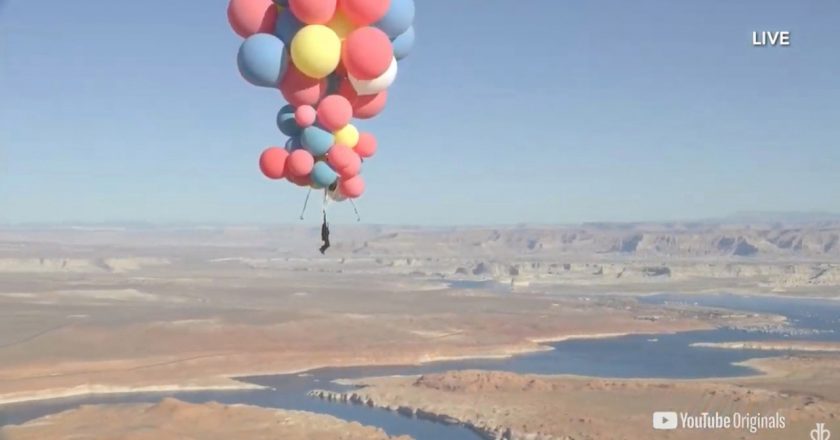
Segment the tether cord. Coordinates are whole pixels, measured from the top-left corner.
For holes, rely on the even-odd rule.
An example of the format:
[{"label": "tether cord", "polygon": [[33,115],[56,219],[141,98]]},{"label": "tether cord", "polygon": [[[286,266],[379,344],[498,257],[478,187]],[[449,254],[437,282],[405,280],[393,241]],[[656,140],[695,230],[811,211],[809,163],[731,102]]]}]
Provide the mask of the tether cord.
[{"label": "tether cord", "polygon": [[303,208],[300,215],[300,220],[304,220],[304,214],[308,205],[309,199],[312,191],[311,188],[310,188],[307,194]]},{"label": "tether cord", "polygon": [[354,199],[348,199],[353,208],[355,213],[357,217],[357,222],[361,222],[361,218],[358,210],[356,205],[353,200]]}]

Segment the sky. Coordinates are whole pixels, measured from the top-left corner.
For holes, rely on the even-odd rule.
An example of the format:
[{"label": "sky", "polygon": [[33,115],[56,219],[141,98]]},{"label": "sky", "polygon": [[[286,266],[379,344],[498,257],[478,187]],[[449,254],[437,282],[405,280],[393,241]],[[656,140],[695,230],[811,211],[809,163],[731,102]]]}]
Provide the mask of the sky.
[{"label": "sky", "polygon": [[[836,0],[673,1],[669,0],[418,0],[415,26],[419,37],[414,52],[403,62],[384,114],[358,125],[379,137],[379,153],[362,170],[369,188],[358,203],[364,223],[436,225],[671,220],[717,217],[740,211],[840,211],[840,51],[836,45],[840,6]],[[107,222],[296,223],[307,191],[284,182],[268,181],[258,172],[257,159],[264,147],[285,143],[273,120],[284,102],[278,92],[249,86],[237,73],[236,54],[241,41],[226,24],[226,1],[54,1],[7,0],[0,8],[0,223]],[[752,48],[752,31],[791,31],[791,47]],[[342,204],[329,208],[335,222],[355,221],[351,207]],[[307,221],[317,224],[319,201],[311,203]]]}]

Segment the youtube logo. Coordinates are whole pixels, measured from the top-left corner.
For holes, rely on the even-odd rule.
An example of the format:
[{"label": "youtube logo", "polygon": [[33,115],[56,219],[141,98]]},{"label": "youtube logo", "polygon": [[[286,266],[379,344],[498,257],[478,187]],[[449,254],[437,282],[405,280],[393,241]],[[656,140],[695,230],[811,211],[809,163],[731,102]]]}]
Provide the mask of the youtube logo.
[{"label": "youtube logo", "polygon": [[678,416],[676,412],[653,412],[652,424],[654,429],[659,430],[670,430],[677,429],[678,421]]}]

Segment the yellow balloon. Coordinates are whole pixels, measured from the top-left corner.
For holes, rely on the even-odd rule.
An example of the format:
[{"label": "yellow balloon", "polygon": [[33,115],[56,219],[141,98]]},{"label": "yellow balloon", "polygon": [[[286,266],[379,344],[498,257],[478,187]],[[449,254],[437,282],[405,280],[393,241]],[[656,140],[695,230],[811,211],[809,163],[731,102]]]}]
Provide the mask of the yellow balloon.
[{"label": "yellow balloon", "polygon": [[358,129],[351,124],[349,124],[334,133],[335,139],[336,144],[344,145],[350,148],[354,148],[358,144],[360,135]]},{"label": "yellow balloon", "polygon": [[334,71],[340,62],[341,52],[341,40],[332,29],[323,25],[309,25],[302,28],[295,36],[291,45],[291,57],[294,64],[301,72],[310,77],[317,79],[322,79]]},{"label": "yellow balloon", "polygon": [[326,25],[335,32],[342,41],[345,39],[348,34],[354,30],[356,26],[349,20],[343,12],[339,10],[330,21]]}]

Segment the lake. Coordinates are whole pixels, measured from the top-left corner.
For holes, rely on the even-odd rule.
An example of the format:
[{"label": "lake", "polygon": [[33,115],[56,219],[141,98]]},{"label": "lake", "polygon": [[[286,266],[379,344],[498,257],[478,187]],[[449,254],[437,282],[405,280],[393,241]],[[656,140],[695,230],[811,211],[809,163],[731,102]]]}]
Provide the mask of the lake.
[{"label": "lake", "polygon": [[[770,334],[731,329],[707,330],[665,335],[630,336],[604,339],[567,341],[551,344],[555,350],[522,355],[507,359],[454,361],[433,363],[417,366],[398,366],[331,368],[314,370],[305,375],[279,375],[239,378],[243,381],[270,387],[264,390],[116,395],[61,399],[0,407],[0,422],[16,424],[85,404],[154,403],[165,397],[173,397],[195,403],[214,401],[230,404],[243,404],[323,413],[381,428],[393,435],[408,434],[417,439],[476,440],[479,436],[466,428],[417,419],[378,409],[324,401],[305,395],[312,389],[342,390],[346,388],[330,382],[336,379],[396,375],[413,375],[461,369],[479,369],[541,374],[572,374],[603,377],[634,378],[700,378],[740,376],[754,374],[754,370],[732,364],[753,358],[777,356],[784,353],[771,351],[745,351],[689,347],[694,342],[713,342],[775,340],[793,336],[789,334]],[[774,297],[750,297],[731,295],[674,295],[643,296],[640,301],[653,304],[685,303],[742,311],[772,313],[786,316],[793,325],[797,340],[840,341],[840,301],[797,299]]]}]

